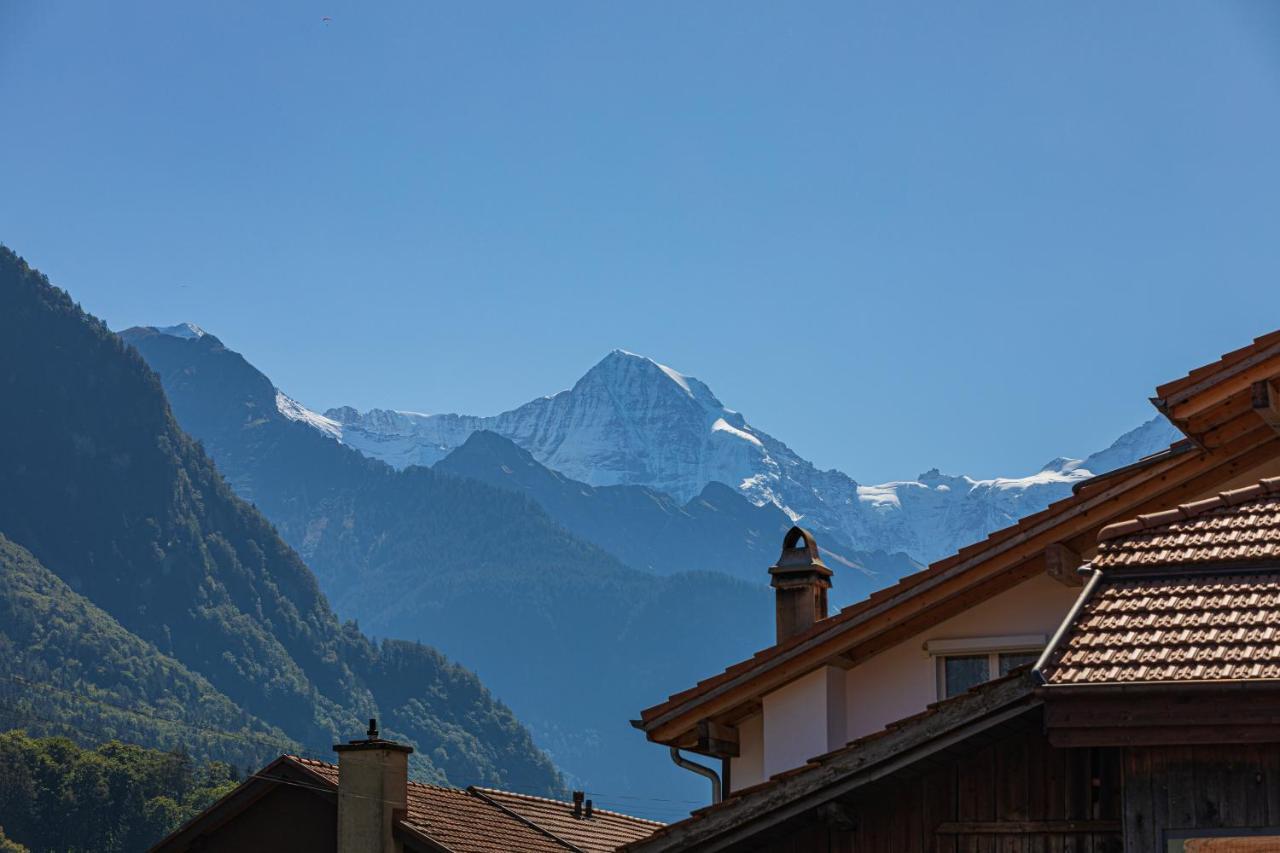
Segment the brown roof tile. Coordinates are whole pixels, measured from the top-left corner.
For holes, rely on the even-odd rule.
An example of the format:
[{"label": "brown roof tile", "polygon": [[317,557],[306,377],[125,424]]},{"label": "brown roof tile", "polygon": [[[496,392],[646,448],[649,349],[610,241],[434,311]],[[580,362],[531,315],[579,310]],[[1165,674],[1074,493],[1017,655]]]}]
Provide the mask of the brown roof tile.
[{"label": "brown roof tile", "polygon": [[1048,685],[1122,684],[1269,679],[1280,677],[1280,567],[1273,571],[1232,573],[1210,572],[1191,575],[1126,577],[1118,571],[1112,576],[1104,575],[1050,656],[1041,674]]},{"label": "brown roof tile", "polygon": [[1222,493],[1214,497],[1104,527],[1099,534],[1099,550],[1092,564],[1097,568],[1150,567],[1280,559],[1280,478],[1270,478],[1245,488]]},{"label": "brown roof tile", "polygon": [[1271,478],[1250,486],[1103,528],[1093,565],[1101,572],[1050,653],[1041,675],[1049,685],[1120,684],[1269,679],[1280,677],[1280,478]]}]

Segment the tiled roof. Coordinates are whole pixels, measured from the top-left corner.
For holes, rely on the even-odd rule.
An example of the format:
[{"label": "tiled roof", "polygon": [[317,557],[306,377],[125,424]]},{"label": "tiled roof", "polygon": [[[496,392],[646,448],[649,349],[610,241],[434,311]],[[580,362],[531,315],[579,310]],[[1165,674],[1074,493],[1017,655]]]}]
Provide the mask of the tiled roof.
[{"label": "tiled roof", "polygon": [[[597,809],[590,820],[573,818],[571,803],[484,788],[457,789],[410,781],[408,786],[406,826],[454,853],[562,853],[576,849],[593,853],[608,853],[623,844],[643,838],[663,824]],[[290,760],[303,767],[333,786],[337,786],[338,770],[336,764],[289,755]],[[516,813],[519,818],[507,813],[504,808]]]},{"label": "tiled roof", "polygon": [[1222,493],[1214,497],[1105,527],[1099,534],[1099,548],[1093,566],[1100,568],[1179,565],[1280,559],[1280,478],[1271,478],[1245,488]]},{"label": "tiled roof", "polygon": [[1101,574],[1087,587],[1041,672],[1048,685],[1137,684],[1280,679],[1280,477],[1102,529],[1094,566]]},{"label": "tiled roof", "polygon": [[1208,573],[1173,577],[1101,578],[1041,673],[1049,685],[1163,683],[1280,678],[1280,570],[1250,573]]},{"label": "tiled roof", "polygon": [[472,790],[483,796],[487,797],[588,853],[611,853],[623,844],[647,837],[664,824],[601,809],[593,809],[591,819],[574,818],[572,804],[547,798],[477,787]]}]

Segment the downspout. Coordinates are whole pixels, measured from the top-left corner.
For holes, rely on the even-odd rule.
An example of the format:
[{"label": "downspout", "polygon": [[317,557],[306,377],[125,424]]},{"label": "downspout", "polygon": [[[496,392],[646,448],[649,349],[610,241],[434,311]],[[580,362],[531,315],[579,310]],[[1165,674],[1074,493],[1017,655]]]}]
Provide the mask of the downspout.
[{"label": "downspout", "polygon": [[1047,685],[1047,681],[1043,673],[1068,631],[1101,581],[1103,573],[1101,569],[1090,566],[1092,572],[1088,581],[1032,668],[1032,675],[1035,683],[1041,686]]},{"label": "downspout", "polygon": [[721,780],[719,776],[713,769],[687,759],[682,756],[678,747],[671,746],[670,753],[673,763],[684,769],[707,778],[711,782],[712,798],[712,805],[721,802],[722,798]]}]

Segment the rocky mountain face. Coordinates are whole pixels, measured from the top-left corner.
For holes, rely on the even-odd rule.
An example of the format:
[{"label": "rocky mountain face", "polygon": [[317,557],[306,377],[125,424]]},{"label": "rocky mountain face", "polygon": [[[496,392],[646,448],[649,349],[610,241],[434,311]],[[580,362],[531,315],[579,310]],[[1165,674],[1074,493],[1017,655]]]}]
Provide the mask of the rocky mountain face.
[{"label": "rocky mountain face", "polygon": [[1165,448],[1178,436],[1165,419],[1157,417],[1118,439],[1112,446],[1083,460],[1056,459],[1031,476],[985,479],[940,474],[936,469],[909,480],[865,486],[838,470],[820,470],[777,439],[750,425],[741,414],[725,407],[705,383],[643,357],[617,349],[585,374],[572,388],[491,417],[372,410],[363,414],[349,407],[297,415],[339,441],[398,467],[437,464],[479,430],[488,430],[509,439],[550,470],[594,487],[626,485],[648,488],[686,504],[714,482],[730,486],[757,506],[774,506],[790,519],[823,533],[842,548],[866,553],[903,554],[923,564],[935,560],[1067,495],[1075,483]]},{"label": "rocky mountain face", "polygon": [[[764,571],[776,558],[780,542],[793,521],[773,503],[753,504],[735,489],[717,481],[710,482],[696,495],[684,503],[651,487],[627,485],[593,486],[571,479],[542,465],[528,452],[496,433],[483,430],[471,434],[463,444],[435,465],[432,470],[486,482],[498,488],[527,495],[567,529],[610,552],[630,566],[661,574],[695,570],[718,571],[758,585],[767,577]],[[879,585],[919,567],[904,555],[860,551],[834,537],[822,538],[826,561],[833,567],[853,570],[841,573],[838,595],[843,601],[859,598]]]}]

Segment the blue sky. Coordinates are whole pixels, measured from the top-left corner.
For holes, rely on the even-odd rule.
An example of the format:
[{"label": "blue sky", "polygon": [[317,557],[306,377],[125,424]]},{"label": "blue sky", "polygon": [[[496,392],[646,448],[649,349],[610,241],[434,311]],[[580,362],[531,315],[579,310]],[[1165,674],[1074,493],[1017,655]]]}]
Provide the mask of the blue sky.
[{"label": "blue sky", "polygon": [[191,320],[212,330],[306,404],[492,413],[566,386],[615,346],[644,353],[705,380],[732,407],[821,465],[839,467],[864,482],[911,476],[932,466],[979,475],[1032,471],[1055,454],[1087,454],[1150,415],[1150,388],[1280,324],[1280,4],[1259,2],[1035,3],[811,3],[39,2],[0,1],[0,237],[115,327]]}]

